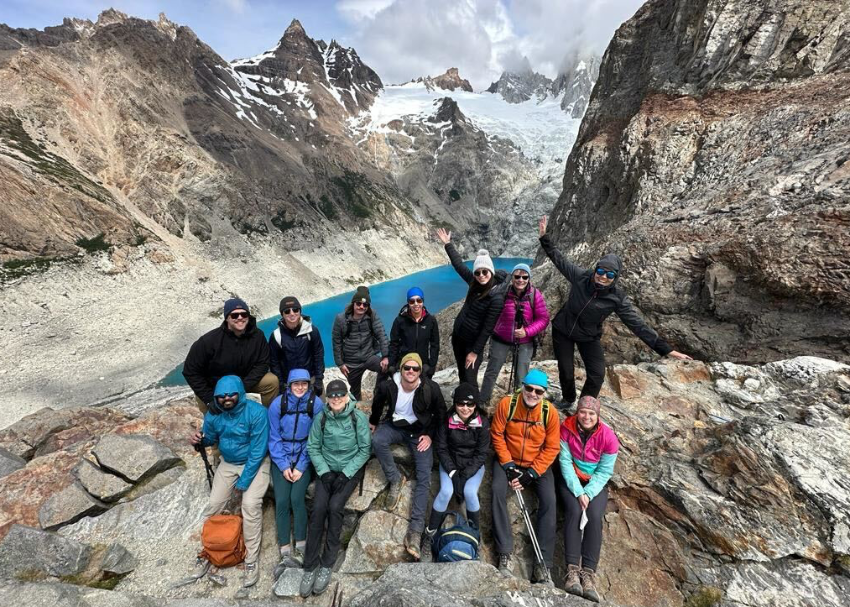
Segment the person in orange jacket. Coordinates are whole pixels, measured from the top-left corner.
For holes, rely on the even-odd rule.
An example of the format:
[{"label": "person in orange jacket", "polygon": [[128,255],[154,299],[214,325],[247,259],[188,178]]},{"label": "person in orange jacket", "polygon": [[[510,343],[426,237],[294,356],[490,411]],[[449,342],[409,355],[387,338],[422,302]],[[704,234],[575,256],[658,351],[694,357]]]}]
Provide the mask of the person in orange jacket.
[{"label": "person in orange jacket", "polygon": [[[513,538],[507,507],[507,492],[509,487],[515,491],[533,487],[538,499],[538,509],[536,531],[546,567],[552,569],[556,530],[556,503],[554,477],[550,468],[560,452],[560,422],[557,410],[545,397],[549,377],[543,372],[534,368],[524,377],[522,388],[514,394],[505,396],[498,404],[491,425],[491,438],[495,453],[492,484],[492,519],[499,571],[510,576]],[[548,572],[537,562],[532,573],[532,583],[551,583]]]}]

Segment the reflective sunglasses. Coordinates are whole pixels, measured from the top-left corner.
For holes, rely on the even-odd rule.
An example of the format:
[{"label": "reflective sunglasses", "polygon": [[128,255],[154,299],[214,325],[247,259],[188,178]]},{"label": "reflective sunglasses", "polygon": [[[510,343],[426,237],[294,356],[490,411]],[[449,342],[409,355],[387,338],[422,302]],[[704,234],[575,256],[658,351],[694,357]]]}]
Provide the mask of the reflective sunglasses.
[{"label": "reflective sunglasses", "polygon": [[227,393],[215,396],[217,400],[222,401],[228,398],[235,398],[239,397],[237,392],[232,392],[234,393]]},{"label": "reflective sunglasses", "polygon": [[405,365],[401,368],[405,371],[414,371],[418,372],[421,370],[419,366],[407,365]]},{"label": "reflective sunglasses", "polygon": [[596,275],[600,276],[604,276],[612,280],[617,276],[616,272],[608,270],[598,267],[595,271]]},{"label": "reflective sunglasses", "polygon": [[422,298],[415,297],[408,300],[409,305],[410,304],[420,304],[424,303]]},{"label": "reflective sunglasses", "polygon": [[545,393],[545,389],[535,388],[529,385],[524,385],[524,390],[529,393],[534,393],[541,396]]},{"label": "reflective sunglasses", "polygon": [[300,308],[288,308],[283,310],[283,314],[291,314],[298,313],[302,312]]},{"label": "reflective sunglasses", "polygon": [[232,312],[229,316],[230,318],[235,320],[249,317],[249,313],[247,312]]},{"label": "reflective sunglasses", "polygon": [[340,398],[345,397],[348,395],[345,393],[330,393],[326,396],[328,396],[328,398]]},{"label": "reflective sunglasses", "polygon": [[370,304],[367,302],[354,302],[354,305],[359,307],[368,308],[370,307]]},{"label": "reflective sunglasses", "polygon": [[525,281],[529,280],[529,276],[527,275],[512,275],[513,280],[518,280]]},{"label": "reflective sunglasses", "polygon": [[486,269],[478,269],[480,270],[476,270],[472,273],[477,277],[480,276],[489,275],[490,274],[490,270]]}]

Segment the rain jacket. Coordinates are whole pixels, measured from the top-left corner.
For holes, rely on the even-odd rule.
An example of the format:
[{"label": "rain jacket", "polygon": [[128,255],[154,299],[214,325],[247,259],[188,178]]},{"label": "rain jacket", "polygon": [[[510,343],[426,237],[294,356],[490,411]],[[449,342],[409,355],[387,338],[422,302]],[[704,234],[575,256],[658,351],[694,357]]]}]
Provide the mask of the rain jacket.
[{"label": "rain jacket", "polygon": [[523,468],[533,468],[538,475],[543,475],[558,456],[560,448],[559,437],[559,417],[556,408],[550,402],[547,426],[543,426],[542,401],[532,409],[526,407],[522,396],[520,393],[513,417],[509,423],[507,419],[512,395],[507,395],[498,403],[491,426],[492,445],[500,464],[504,467],[512,463]]},{"label": "rain jacket", "polygon": [[427,366],[426,373],[430,378],[436,370],[440,347],[439,325],[436,318],[428,313],[423,305],[423,315],[419,322],[415,321],[410,314],[408,305],[404,305],[392,324],[389,346],[389,363],[391,367],[397,368],[401,359],[405,355],[412,352],[419,354],[423,364]]},{"label": "rain jacket", "polygon": [[356,408],[354,398],[349,395],[349,402],[340,413],[334,414],[328,405],[317,415],[310,431],[308,447],[313,464],[319,477],[329,471],[341,472],[350,479],[364,466],[370,457],[371,447],[371,432],[366,414]]},{"label": "rain jacket", "polygon": [[[308,390],[302,397],[296,397],[287,386],[284,393],[274,399],[268,408],[269,430],[269,450],[272,460],[281,471],[293,467],[303,473],[311,463],[307,447],[307,441],[312,423],[318,413],[322,410],[323,402],[321,398],[313,395],[312,390]],[[304,369],[294,369],[288,376],[288,383],[297,380],[309,381],[309,373]],[[309,409],[311,396],[314,400],[311,412]]]},{"label": "rain jacket", "polygon": [[591,435],[584,442],[580,433],[577,419],[574,415],[565,419],[560,429],[560,447],[559,464],[568,488],[576,497],[586,493],[591,500],[601,491],[612,476],[619,448],[619,441],[613,430],[607,425],[600,421]]}]

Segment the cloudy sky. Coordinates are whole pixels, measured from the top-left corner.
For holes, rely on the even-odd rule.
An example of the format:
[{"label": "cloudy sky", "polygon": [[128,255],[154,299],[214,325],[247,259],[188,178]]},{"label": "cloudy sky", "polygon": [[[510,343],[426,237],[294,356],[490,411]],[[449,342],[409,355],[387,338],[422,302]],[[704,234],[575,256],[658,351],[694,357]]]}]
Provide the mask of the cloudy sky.
[{"label": "cloudy sky", "polygon": [[503,70],[527,66],[553,77],[567,54],[576,51],[602,53],[616,28],[633,14],[644,0],[185,0],[1,0],[0,21],[14,27],[43,27],[60,23],[65,15],[95,20],[99,12],[110,6],[132,15],[152,19],[164,11],[171,20],[190,27],[207,43],[226,59],[252,56],[274,46],[293,17],[300,20],[311,38],[336,39],[345,46],[352,46],[386,83],[398,83],[426,74],[435,75],[452,66],[459,67],[461,75],[469,79],[477,91],[496,79]]}]

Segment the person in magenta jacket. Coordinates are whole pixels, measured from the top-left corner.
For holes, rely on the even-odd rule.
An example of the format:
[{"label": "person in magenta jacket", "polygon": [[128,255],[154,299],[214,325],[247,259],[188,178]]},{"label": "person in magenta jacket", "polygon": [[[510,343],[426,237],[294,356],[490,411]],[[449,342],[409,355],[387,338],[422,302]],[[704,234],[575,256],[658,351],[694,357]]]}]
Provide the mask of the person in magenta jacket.
[{"label": "person in magenta jacket", "polygon": [[[481,394],[482,404],[488,405],[498,376],[511,350],[517,345],[518,366],[515,376],[515,385],[527,374],[534,349],[534,338],[545,330],[549,323],[550,318],[542,292],[531,285],[531,269],[528,264],[520,263],[513,268],[510,282],[499,286],[495,289],[504,293],[504,306],[494,328],[491,340],[489,358],[482,386]],[[509,386],[509,392],[515,390],[518,386]]]},{"label": "person in magenta jacket", "polygon": [[559,460],[561,478],[557,484],[560,497],[565,507],[564,533],[565,547],[565,557],[568,567],[565,589],[569,592],[599,603],[599,595],[595,588],[595,573],[602,545],[602,521],[605,513],[608,497],[607,483],[612,476],[619,448],[619,441],[614,431],[599,418],[601,402],[590,395],[579,398],[576,414],[565,419],[560,430],[561,445]]}]

